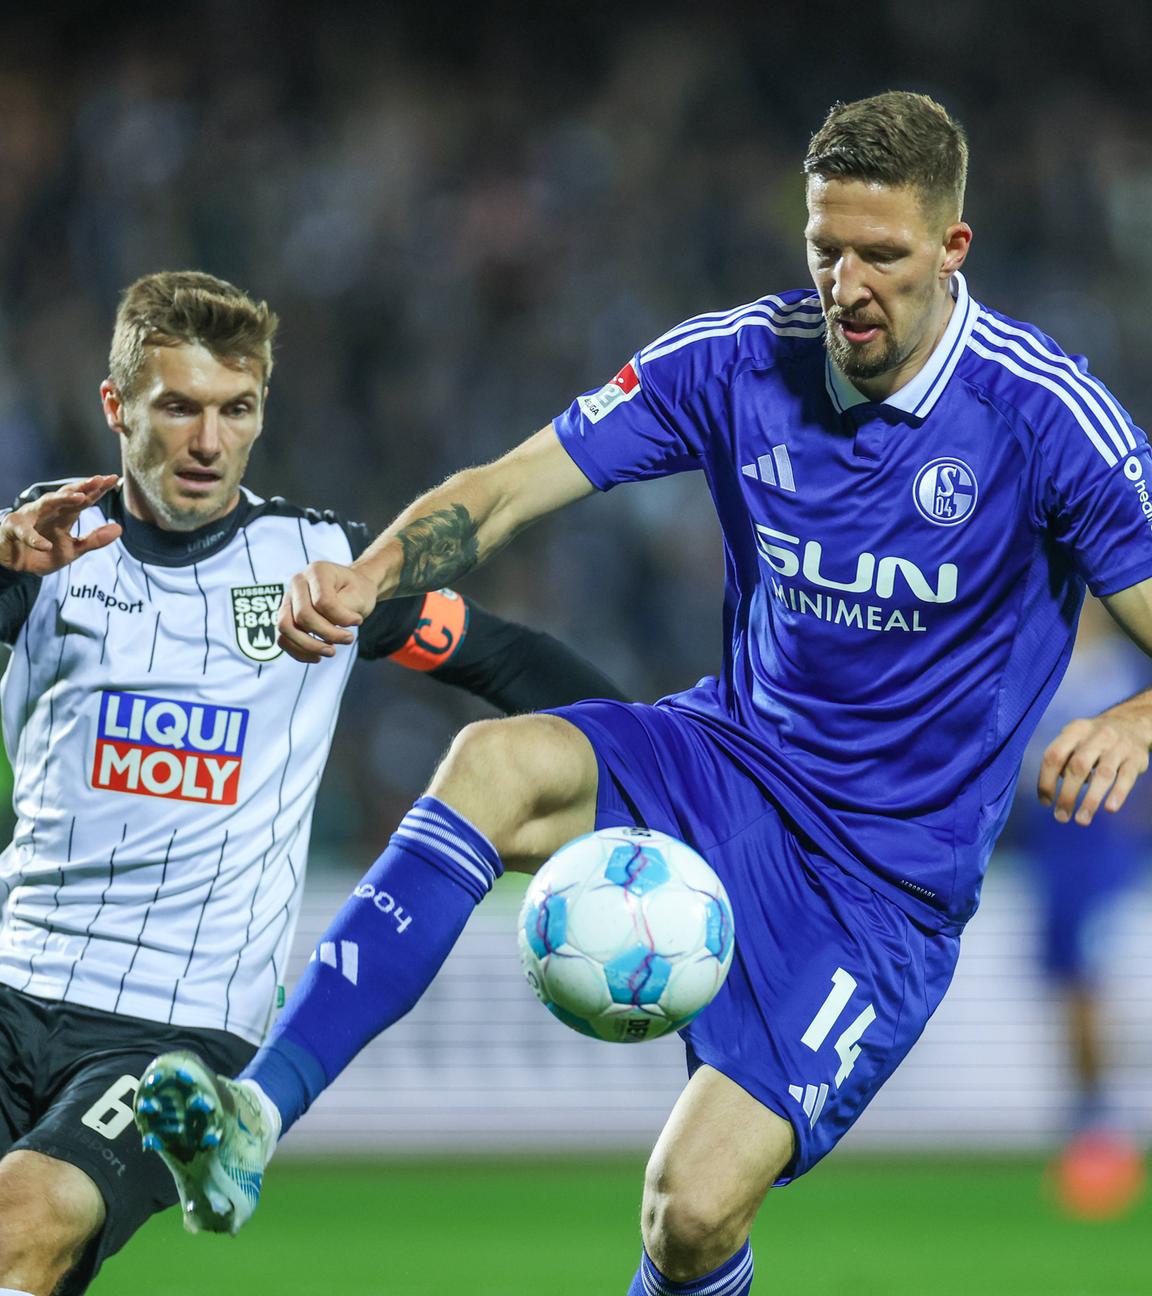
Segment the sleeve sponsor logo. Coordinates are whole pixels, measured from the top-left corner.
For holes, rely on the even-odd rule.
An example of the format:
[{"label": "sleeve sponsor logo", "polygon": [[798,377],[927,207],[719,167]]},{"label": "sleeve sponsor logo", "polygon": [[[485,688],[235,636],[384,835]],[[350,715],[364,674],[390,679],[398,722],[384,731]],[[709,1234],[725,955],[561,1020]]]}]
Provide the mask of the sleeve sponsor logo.
[{"label": "sleeve sponsor logo", "polygon": [[249,712],[241,709],[136,694],[107,691],[102,693],[91,785],[97,789],[220,805],[236,805]]},{"label": "sleeve sponsor logo", "polygon": [[284,585],[279,583],[231,588],[231,598],[237,645],[246,656],[258,662],[270,661],[281,655],[277,634],[277,616],[284,594]]},{"label": "sleeve sponsor logo", "polygon": [[616,376],[597,393],[581,396],[578,401],[586,419],[593,424],[597,423],[615,407],[632,399],[641,389],[640,377],[634,362],[631,361],[620,370]]},{"label": "sleeve sponsor logo", "polygon": [[1123,462],[1123,472],[1128,481],[1132,484],[1141,510],[1150,529],[1152,529],[1152,497],[1150,497],[1146,476],[1145,466],[1137,455],[1131,455]]}]

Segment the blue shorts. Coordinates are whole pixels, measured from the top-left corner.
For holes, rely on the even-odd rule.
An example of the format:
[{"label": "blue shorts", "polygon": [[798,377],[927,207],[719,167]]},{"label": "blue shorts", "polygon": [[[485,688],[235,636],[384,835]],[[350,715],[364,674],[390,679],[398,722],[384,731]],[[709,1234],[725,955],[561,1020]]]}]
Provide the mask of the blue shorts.
[{"label": "blue shorts", "polygon": [[1040,911],[1039,945],[1042,967],[1051,978],[1067,985],[1092,987],[1100,978],[1110,942],[1110,930],[1123,901],[1129,897],[1143,875],[1149,850],[1148,833],[1129,816],[1125,819],[1099,814],[1088,829],[1055,822],[1050,811],[1029,806],[1022,818],[1022,843],[1034,876]]},{"label": "blue shorts", "polygon": [[697,849],[717,871],[729,892],[735,915],[736,949],[730,973],[716,998],[684,1031],[690,1072],[705,1063],[727,1076],[796,1129],[797,1155],[778,1183],[787,1183],[807,1171],[841,1139],[919,1037],[951,981],[959,949],[959,937],[924,931],[891,901],[845,873],[801,836],[773,802],[772,793],[716,741],[695,716],[673,707],[593,701],[553,710],[589,737],[599,765],[597,827],[638,824],[677,836]]}]

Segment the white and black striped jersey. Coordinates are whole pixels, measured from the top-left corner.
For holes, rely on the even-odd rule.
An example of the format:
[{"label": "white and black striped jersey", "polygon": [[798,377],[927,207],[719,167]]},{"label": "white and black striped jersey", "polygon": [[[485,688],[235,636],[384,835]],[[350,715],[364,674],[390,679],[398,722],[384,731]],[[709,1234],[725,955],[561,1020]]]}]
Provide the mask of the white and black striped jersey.
[{"label": "white and black striped jersey", "polygon": [[[0,689],[5,742],[14,767],[15,836],[0,860],[0,982],[34,995],[174,1024],[223,1029],[257,1042],[268,1026],[297,913],[309,841],[311,813],[354,655],[349,651],[313,666],[301,665],[278,649],[274,620],[290,575],[316,559],[347,562],[368,544],[363,527],[247,492],[227,518],[192,533],[165,532],[125,515],[117,495],[83,514],[76,529],[83,534],[110,517],[126,528],[120,540],[41,580],[0,569],[0,638],[14,646]],[[448,591],[382,603],[359,631],[360,656],[388,656],[471,689],[510,711],[558,704],[591,695],[620,696],[607,680],[548,637],[502,622]]]}]

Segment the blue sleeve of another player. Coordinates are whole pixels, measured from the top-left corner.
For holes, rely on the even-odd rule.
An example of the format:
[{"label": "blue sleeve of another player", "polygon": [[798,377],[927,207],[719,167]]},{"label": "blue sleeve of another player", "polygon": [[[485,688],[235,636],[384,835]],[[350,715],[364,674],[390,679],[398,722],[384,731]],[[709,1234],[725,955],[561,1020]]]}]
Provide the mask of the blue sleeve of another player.
[{"label": "blue sleeve of another player", "polygon": [[563,445],[591,482],[604,491],[619,483],[668,475],[701,468],[714,430],[726,424],[728,389],[732,374],[741,360],[763,360],[775,342],[772,328],[742,326],[750,315],[758,325],[768,321],[756,302],[737,311],[696,317],[681,324],[640,351],[602,388],[581,395],[552,423]]},{"label": "blue sleeve of another player", "polygon": [[1051,418],[1042,439],[1047,475],[1043,505],[1058,540],[1072,551],[1077,567],[1095,596],[1111,595],[1152,576],[1152,454],[1146,437],[1102,384],[1083,371],[1071,382],[1062,386],[1062,401],[1053,404]]},{"label": "blue sleeve of another player", "polygon": [[552,423],[564,447],[594,486],[604,491],[621,482],[640,480],[701,468],[710,455],[712,438],[729,434],[731,426],[730,392],[733,376],[746,367],[770,369],[778,358],[779,339],[819,339],[824,325],[818,299],[807,289],[771,295],[735,309],[697,316],[680,324],[637,353],[604,387],[581,395]]},{"label": "blue sleeve of another player", "polygon": [[604,387],[580,396],[553,423],[562,444],[591,482],[601,491],[621,482],[647,479],[700,468],[702,455],[701,436],[682,407],[686,375],[669,364],[657,366],[643,362],[643,351],[635,356]]}]

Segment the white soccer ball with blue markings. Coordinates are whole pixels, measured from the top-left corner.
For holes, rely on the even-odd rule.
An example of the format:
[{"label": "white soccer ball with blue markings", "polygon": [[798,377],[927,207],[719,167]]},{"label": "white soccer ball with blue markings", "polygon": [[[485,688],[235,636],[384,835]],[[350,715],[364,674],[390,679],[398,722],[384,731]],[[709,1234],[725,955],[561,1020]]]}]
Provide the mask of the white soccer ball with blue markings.
[{"label": "white soccer ball with blue markings", "polygon": [[639,828],[609,828],[575,839],[556,852],[536,875],[526,893],[519,919],[519,950],[526,977],[543,1004],[563,1023],[588,1036],[611,1042],[640,1042],[684,1027],[710,1002],[726,978],[734,952],[734,923],[730,902],[718,875],[696,851],[672,836]]}]

